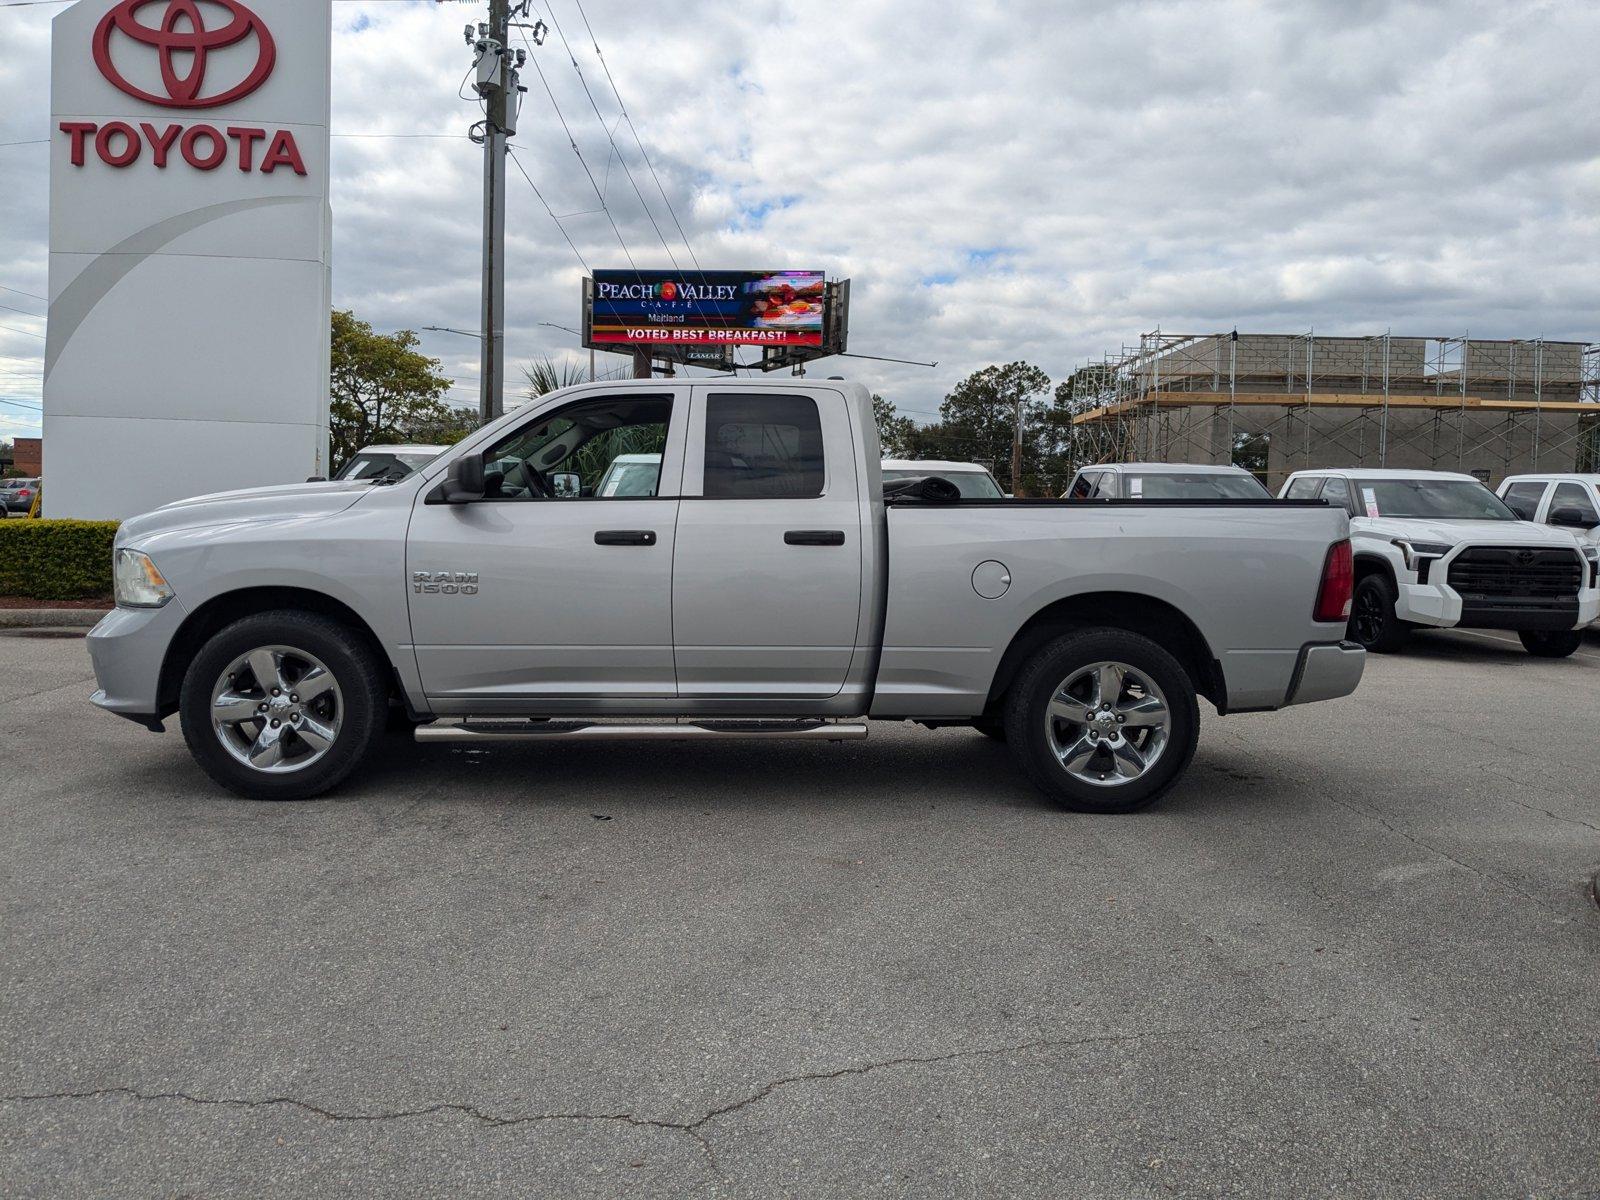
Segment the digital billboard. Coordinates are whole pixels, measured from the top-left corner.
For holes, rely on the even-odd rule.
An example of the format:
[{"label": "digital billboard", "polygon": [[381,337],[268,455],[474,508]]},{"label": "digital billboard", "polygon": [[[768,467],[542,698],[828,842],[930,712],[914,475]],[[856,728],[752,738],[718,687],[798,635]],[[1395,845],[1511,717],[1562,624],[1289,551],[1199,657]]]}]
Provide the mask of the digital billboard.
[{"label": "digital billboard", "polygon": [[755,345],[773,347],[823,347],[827,286],[823,271],[639,271],[631,270],[597,270],[587,291],[584,324],[587,345],[599,347],[627,345],[644,347]]}]

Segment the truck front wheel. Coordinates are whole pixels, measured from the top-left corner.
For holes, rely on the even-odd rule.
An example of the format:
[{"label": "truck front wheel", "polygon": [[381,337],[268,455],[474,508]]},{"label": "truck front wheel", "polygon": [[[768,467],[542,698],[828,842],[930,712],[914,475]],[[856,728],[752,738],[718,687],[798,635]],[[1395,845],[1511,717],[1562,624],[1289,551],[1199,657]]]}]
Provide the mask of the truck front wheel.
[{"label": "truck front wheel", "polygon": [[187,669],[180,692],[179,713],[184,737],[195,760],[214,781],[244,797],[262,800],[308,799],[337,785],[359,765],[383,735],[388,713],[388,674],[375,651],[351,628],[323,615],[282,609],[240,618],[206,641]]},{"label": "truck front wheel", "polygon": [[1386,575],[1374,572],[1360,579],[1356,586],[1352,600],[1352,610],[1346,635],[1369,651],[1379,653],[1393,652],[1402,648],[1408,639],[1411,627],[1396,615],[1397,591]]},{"label": "truck front wheel", "polygon": [[1519,632],[1520,640],[1529,654],[1540,657],[1553,658],[1564,658],[1574,653],[1582,643],[1582,631],[1548,631],[1524,630]]},{"label": "truck front wheel", "polygon": [[1186,671],[1171,654],[1147,637],[1121,630],[1097,627],[1069,634],[1047,644],[1027,663],[1007,696],[1006,738],[1026,774],[1047,795],[1070,810],[1099,813],[1129,812],[1151,803],[1177,780],[1192,758],[1197,743],[1199,718],[1195,689]]}]

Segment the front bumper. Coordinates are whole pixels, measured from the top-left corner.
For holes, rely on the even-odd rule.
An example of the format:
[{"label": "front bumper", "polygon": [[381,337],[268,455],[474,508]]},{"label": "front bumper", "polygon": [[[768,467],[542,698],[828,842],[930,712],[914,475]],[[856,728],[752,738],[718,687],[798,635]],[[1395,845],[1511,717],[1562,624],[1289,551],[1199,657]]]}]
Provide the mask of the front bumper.
[{"label": "front bumper", "polygon": [[1506,600],[1467,605],[1456,590],[1445,584],[1400,584],[1395,607],[1397,618],[1412,624],[1442,628],[1461,626],[1473,628],[1563,630],[1581,628],[1600,618],[1600,590],[1585,587],[1578,592],[1576,603],[1546,604]]},{"label": "front bumper", "polygon": [[87,645],[98,686],[90,700],[100,707],[158,731],[164,716],[158,695],[162,665],[172,640],[187,614],[180,601],[175,597],[159,609],[117,608],[107,615],[87,634]]},{"label": "front bumper", "polygon": [[1336,643],[1311,644],[1303,647],[1285,704],[1292,705],[1334,699],[1354,693],[1362,677],[1366,656],[1365,650],[1355,642],[1341,641]]}]

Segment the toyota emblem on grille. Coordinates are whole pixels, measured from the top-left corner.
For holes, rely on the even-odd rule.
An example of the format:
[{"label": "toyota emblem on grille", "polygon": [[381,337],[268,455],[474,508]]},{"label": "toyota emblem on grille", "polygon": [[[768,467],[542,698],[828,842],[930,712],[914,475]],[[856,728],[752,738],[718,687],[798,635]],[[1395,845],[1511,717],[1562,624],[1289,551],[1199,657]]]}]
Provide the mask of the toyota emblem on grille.
[{"label": "toyota emblem on grille", "polygon": [[1516,555],[1516,560],[1518,564],[1525,567],[1531,565],[1535,562],[1536,556],[1534,551],[1527,549],[1522,549]]}]

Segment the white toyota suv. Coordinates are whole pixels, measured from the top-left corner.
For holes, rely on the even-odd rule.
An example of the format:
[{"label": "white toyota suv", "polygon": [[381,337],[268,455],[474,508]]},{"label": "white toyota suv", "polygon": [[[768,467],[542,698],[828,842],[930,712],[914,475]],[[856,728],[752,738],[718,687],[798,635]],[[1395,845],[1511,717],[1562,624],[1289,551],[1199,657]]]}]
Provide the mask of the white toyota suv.
[{"label": "white toyota suv", "polygon": [[1566,657],[1581,645],[1582,629],[1600,614],[1600,550],[1583,546],[1570,530],[1523,520],[1473,476],[1435,471],[1331,469],[1296,472],[1287,478],[1280,499],[1320,499],[1349,512],[1357,580],[1348,636],[1372,652],[1399,650],[1414,626],[1515,630],[1529,653],[1544,657]]}]

